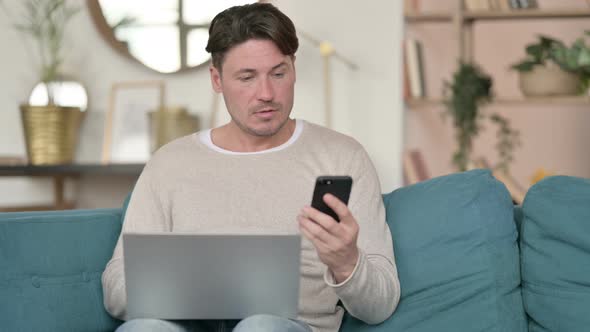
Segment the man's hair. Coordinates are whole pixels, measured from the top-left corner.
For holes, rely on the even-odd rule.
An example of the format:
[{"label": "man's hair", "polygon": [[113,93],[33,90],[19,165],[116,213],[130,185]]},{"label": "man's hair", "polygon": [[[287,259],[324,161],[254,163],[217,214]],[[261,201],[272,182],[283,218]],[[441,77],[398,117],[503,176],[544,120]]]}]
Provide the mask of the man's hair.
[{"label": "man's hair", "polygon": [[221,72],[221,67],[223,63],[225,55],[231,48],[251,39],[266,40],[272,41],[284,55],[294,55],[298,47],[298,40],[293,22],[275,6],[269,3],[256,3],[240,6],[236,6],[226,9],[215,16],[209,28],[209,39],[205,50],[211,54],[213,66]]}]

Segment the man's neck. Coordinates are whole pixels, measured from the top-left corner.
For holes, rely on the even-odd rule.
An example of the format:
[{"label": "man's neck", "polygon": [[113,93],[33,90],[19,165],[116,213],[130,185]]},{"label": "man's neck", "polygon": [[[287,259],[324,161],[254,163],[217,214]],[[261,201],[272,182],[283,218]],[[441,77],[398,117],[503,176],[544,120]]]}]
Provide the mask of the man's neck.
[{"label": "man's neck", "polygon": [[276,135],[268,136],[257,136],[245,132],[232,122],[217,128],[212,129],[211,134],[211,139],[214,145],[228,151],[239,152],[258,152],[274,148],[287,142],[291,137],[295,131],[296,123],[295,119],[289,119]]}]

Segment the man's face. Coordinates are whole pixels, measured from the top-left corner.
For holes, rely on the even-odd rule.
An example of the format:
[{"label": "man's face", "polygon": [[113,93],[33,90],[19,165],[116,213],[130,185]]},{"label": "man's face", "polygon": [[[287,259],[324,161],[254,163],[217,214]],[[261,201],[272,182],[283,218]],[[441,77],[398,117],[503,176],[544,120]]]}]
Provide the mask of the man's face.
[{"label": "man's face", "polygon": [[259,137],[268,137],[277,134],[289,119],[293,104],[294,94],[294,86],[296,79],[294,64],[294,57],[283,54],[272,41],[252,39],[233,47],[226,54],[220,70],[212,66],[210,67],[211,78],[214,90],[223,94],[226,106],[234,123],[245,133]]}]

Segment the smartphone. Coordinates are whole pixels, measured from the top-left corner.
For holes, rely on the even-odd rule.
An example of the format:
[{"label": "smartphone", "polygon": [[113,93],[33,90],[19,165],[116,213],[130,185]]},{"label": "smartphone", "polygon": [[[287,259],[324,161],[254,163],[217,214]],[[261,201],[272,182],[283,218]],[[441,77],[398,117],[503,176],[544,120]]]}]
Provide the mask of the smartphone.
[{"label": "smartphone", "polygon": [[319,176],[316,180],[311,206],[316,209],[324,213],[329,215],[338,222],[340,221],[338,216],[331,208],[327,206],[323,200],[323,196],[328,193],[332,194],[345,204],[348,204],[349,197],[351,192],[352,184],[352,178],[349,176]]}]

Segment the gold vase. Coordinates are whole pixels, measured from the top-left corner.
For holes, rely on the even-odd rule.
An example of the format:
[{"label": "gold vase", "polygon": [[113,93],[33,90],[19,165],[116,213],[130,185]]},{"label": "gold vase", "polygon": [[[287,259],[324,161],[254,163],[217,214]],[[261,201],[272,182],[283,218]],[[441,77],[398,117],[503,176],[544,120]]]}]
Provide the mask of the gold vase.
[{"label": "gold vase", "polygon": [[190,114],[183,107],[166,107],[157,111],[149,112],[150,134],[150,146],[152,153],[165,144],[175,139],[198,131],[199,127],[199,120],[197,116]]},{"label": "gold vase", "polygon": [[38,106],[22,105],[20,107],[28,158],[30,164],[39,165],[44,165],[67,164],[73,161],[78,140],[78,136],[80,125],[84,114],[78,107],[48,106]]}]

